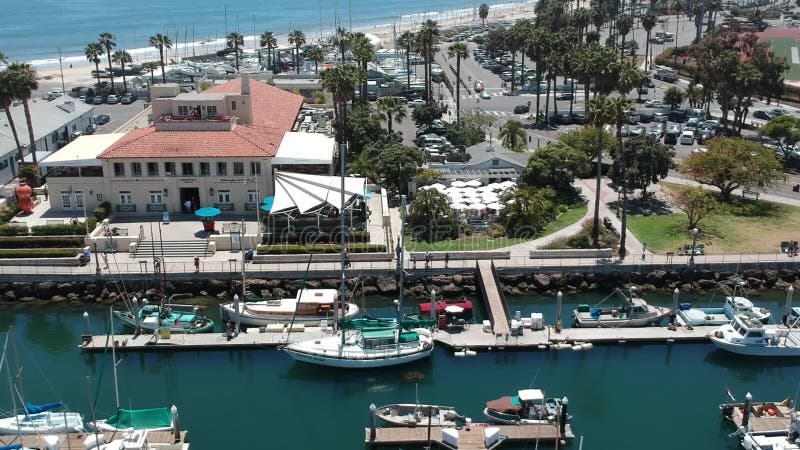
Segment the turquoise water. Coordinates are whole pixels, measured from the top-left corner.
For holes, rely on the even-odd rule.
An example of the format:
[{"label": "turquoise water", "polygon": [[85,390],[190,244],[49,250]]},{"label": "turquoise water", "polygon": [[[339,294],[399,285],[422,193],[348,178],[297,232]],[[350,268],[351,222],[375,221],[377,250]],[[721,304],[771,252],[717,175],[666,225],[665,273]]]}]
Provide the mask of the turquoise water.
[{"label": "turquoise water", "polygon": [[[529,386],[542,387],[548,394],[569,397],[575,432],[585,436],[585,449],[733,449],[738,448],[735,440],[727,438],[728,429],[721,426],[717,405],[725,400],[726,386],[738,397],[751,390],[756,399],[777,400],[794,396],[800,376],[800,365],[791,361],[749,361],[722,354],[709,344],[600,346],[588,351],[483,353],[471,358],[458,358],[438,347],[431,359],[404,367],[362,372],[334,370],[298,364],[276,350],[126,354],[118,372],[122,406],[140,408],[174,404],[180,407],[181,419],[195,450],[245,447],[349,449],[362,448],[363,428],[368,425],[368,405],[414,401],[416,384],[421,402],[455,405],[461,412],[479,422],[484,402]],[[24,371],[26,400],[34,402],[64,401],[74,409],[89,414],[85,376],[103,379],[99,387],[98,416],[108,416],[115,408],[109,356],[81,354],[76,347],[83,328],[82,307],[29,306],[25,308],[0,306],[0,328],[14,323]],[[544,311],[551,321],[554,308],[551,298],[509,298],[510,309]],[[368,299],[367,306],[376,315],[390,315],[391,299]],[[770,293],[754,300],[780,314],[782,293]],[[99,332],[107,310],[99,307],[89,309],[94,330]],[[577,304],[596,302],[597,296],[581,296],[565,300],[565,312]],[[0,409],[9,409],[8,389],[0,387]],[[408,371],[418,371],[424,376],[415,383],[402,377]],[[648,297],[651,301],[668,303],[668,297]]]}]

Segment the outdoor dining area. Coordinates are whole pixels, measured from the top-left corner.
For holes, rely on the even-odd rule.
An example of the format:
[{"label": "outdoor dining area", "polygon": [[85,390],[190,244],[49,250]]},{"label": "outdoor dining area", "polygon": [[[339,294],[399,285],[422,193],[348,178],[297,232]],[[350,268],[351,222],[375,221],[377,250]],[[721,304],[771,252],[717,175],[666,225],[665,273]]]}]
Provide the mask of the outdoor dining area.
[{"label": "outdoor dining area", "polygon": [[485,218],[497,215],[503,208],[500,198],[504,193],[515,188],[517,183],[509,181],[484,185],[479,180],[454,180],[449,188],[440,183],[422,187],[418,190],[435,190],[447,196],[452,210],[458,214],[470,218],[478,217]]}]

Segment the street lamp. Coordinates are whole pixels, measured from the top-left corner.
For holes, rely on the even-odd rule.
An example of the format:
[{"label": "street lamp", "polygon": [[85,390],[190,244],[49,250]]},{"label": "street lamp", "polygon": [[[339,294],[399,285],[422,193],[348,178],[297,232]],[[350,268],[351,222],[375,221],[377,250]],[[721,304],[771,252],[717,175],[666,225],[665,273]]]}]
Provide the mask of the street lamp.
[{"label": "street lamp", "polygon": [[694,268],[695,263],[694,258],[695,253],[696,249],[696,243],[699,232],[698,228],[694,227],[690,232],[692,236],[692,246],[690,250],[690,254],[689,265],[690,268]]}]

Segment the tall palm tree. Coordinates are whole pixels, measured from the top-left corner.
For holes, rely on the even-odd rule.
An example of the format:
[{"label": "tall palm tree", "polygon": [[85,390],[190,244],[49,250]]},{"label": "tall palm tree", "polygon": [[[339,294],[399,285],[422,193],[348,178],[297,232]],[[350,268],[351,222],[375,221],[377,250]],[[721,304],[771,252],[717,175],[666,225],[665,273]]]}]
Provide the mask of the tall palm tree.
[{"label": "tall palm tree", "polygon": [[315,73],[319,75],[318,64],[324,61],[324,53],[322,47],[316,46],[311,48],[306,52],[306,56],[314,62],[315,68]]},{"label": "tall palm tree", "polygon": [[272,50],[277,47],[277,40],[274,32],[270,31],[264,31],[260,36],[260,44],[261,48],[266,47],[268,52],[268,64],[267,64],[270,69],[272,68],[273,55]]},{"label": "tall palm tree", "polygon": [[153,83],[154,85],[154,71],[158,66],[159,65],[154,62],[145,62],[141,64],[141,66],[142,70],[151,72],[150,73],[151,86]]},{"label": "tall palm tree", "polygon": [[102,46],[105,50],[107,55],[108,60],[109,74],[111,83],[111,87],[112,93],[115,89],[114,84],[114,78],[112,72],[112,62],[111,51],[116,45],[115,39],[116,39],[115,35],[109,32],[105,32],[100,34],[99,41]]},{"label": "tall palm tree", "polygon": [[[11,108],[15,98],[11,83],[12,83],[11,74],[8,70],[0,71],[0,109],[4,109],[17,149],[19,161],[23,161],[24,154],[17,130],[16,129],[13,117],[11,114]],[[0,63],[4,63],[7,61],[4,59],[0,59]]]},{"label": "tall palm tree", "polygon": [[366,99],[367,93],[367,64],[374,59],[375,53],[374,47],[370,40],[362,33],[358,32],[353,34],[351,44],[354,58],[356,61],[359,68],[360,96],[361,99]]},{"label": "tall palm tree", "polygon": [[504,147],[516,152],[522,151],[525,145],[526,132],[522,123],[516,120],[509,120],[500,131],[499,136]]},{"label": "tall palm tree", "polygon": [[451,58],[455,57],[457,61],[456,70],[457,83],[456,84],[456,103],[457,121],[460,120],[460,90],[461,80],[460,76],[461,68],[461,60],[468,57],[468,50],[465,44],[458,41],[457,43],[453,44],[448,47],[448,57]]},{"label": "tall palm tree", "polygon": [[406,58],[406,66],[405,68],[407,76],[407,80],[406,87],[410,87],[410,55],[415,39],[415,37],[413,33],[409,31],[404,31],[398,38],[397,46],[404,49]]},{"label": "tall palm tree", "polygon": [[612,107],[609,97],[602,95],[593,99],[587,103],[588,107],[587,122],[596,128],[598,136],[595,158],[596,162],[596,183],[592,235],[592,245],[596,247],[599,246],[599,234],[600,230],[599,217],[600,197],[601,191],[602,169],[604,126],[613,121]]},{"label": "tall palm tree", "polygon": [[123,81],[124,92],[127,93],[128,91],[127,87],[125,69],[125,65],[132,63],[132,57],[127,51],[123,50],[118,50],[113,54],[112,59],[115,62],[121,65]]},{"label": "tall palm tree", "polygon": [[352,34],[344,27],[337,27],[333,39],[333,45],[339,48],[341,55],[342,59],[341,59],[343,66],[346,58],[345,56],[347,47],[349,46],[352,38]]},{"label": "tall palm tree", "polygon": [[641,23],[646,32],[645,64],[645,69],[648,70],[650,66],[650,51],[651,47],[650,43],[651,33],[657,22],[657,18],[652,12],[647,12],[641,19]]},{"label": "tall palm tree", "polygon": [[85,55],[87,59],[91,62],[95,64],[96,68],[97,83],[99,87],[100,81],[100,73],[99,68],[100,58],[103,53],[102,45],[98,42],[90,42],[85,48]]},{"label": "tall palm tree", "polygon": [[306,43],[306,39],[304,33],[300,30],[296,29],[289,33],[288,40],[289,43],[295,46],[294,58],[294,62],[297,75],[300,71],[299,61],[300,47]]},{"label": "tall palm tree", "polygon": [[346,65],[322,71],[321,79],[323,88],[332,94],[334,109],[334,124],[336,131],[336,141],[341,145],[346,144],[346,119],[347,103],[353,99],[355,94],[354,86],[358,79],[358,70],[355,66]]},{"label": "tall palm tree", "polygon": [[407,114],[407,107],[398,101],[397,97],[382,97],[377,100],[376,104],[381,120],[387,120],[387,130],[390,134],[393,132],[392,125],[392,119],[400,125]]},{"label": "tall palm tree", "polygon": [[537,26],[529,36],[525,46],[527,55],[530,60],[534,61],[536,68],[536,87],[537,91],[536,102],[536,110],[537,124],[540,119],[539,117],[540,105],[540,97],[539,92],[544,65],[544,60],[547,54],[547,50],[551,39],[551,32],[547,27],[541,26]]},{"label": "tall palm tree", "polygon": [[420,42],[425,54],[426,76],[426,98],[429,103],[433,101],[432,94],[431,71],[435,49],[440,34],[440,30],[437,22],[429,19],[423,23],[419,32],[420,38]]},{"label": "tall palm tree", "polygon": [[239,58],[239,49],[244,46],[244,39],[242,35],[238,32],[232,32],[227,35],[226,39],[227,47],[234,49],[235,59],[235,66],[237,73],[240,67]]},{"label": "tall palm tree", "polygon": [[27,125],[30,143],[29,149],[34,165],[38,163],[36,155],[36,148],[31,116],[28,101],[32,97],[32,92],[38,89],[39,85],[37,77],[37,73],[28,63],[13,63],[7,66],[8,78],[8,86],[15,99],[22,101],[24,111]]},{"label": "tall palm tree", "polygon": [[165,49],[170,49],[172,46],[172,42],[168,35],[164,34],[157,33],[157,34],[149,38],[149,45],[159,50],[159,59],[161,68],[162,76],[162,82],[166,84],[165,69]]},{"label": "tall palm tree", "polygon": [[676,59],[677,57],[677,52],[676,52],[678,44],[678,39],[679,33],[678,28],[681,14],[684,10],[684,3],[680,0],[675,0],[672,6],[676,13],[676,30],[674,38],[674,48],[673,52]]},{"label": "tall palm tree", "polygon": [[632,30],[633,24],[633,17],[627,14],[623,14],[616,20],[617,30],[620,36],[620,54],[621,58],[624,58],[625,42],[627,34]]},{"label": "tall palm tree", "polygon": [[485,26],[485,20],[488,16],[489,12],[489,7],[486,3],[482,3],[479,7],[478,12],[479,16],[482,21],[482,26]]}]

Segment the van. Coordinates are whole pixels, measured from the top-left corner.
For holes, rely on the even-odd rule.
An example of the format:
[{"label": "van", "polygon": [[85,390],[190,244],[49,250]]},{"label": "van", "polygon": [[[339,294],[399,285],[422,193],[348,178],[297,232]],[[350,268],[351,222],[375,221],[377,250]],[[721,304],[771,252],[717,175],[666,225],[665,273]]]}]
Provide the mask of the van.
[{"label": "van", "polygon": [[689,130],[685,130],[681,133],[680,140],[680,144],[683,145],[690,145],[694,144],[694,132]]}]

